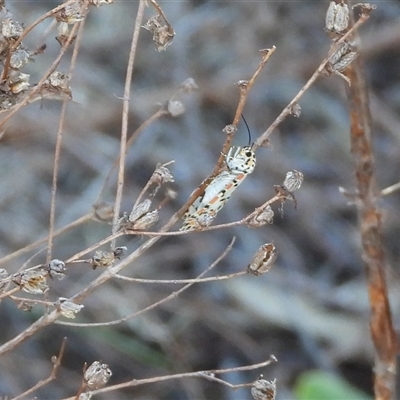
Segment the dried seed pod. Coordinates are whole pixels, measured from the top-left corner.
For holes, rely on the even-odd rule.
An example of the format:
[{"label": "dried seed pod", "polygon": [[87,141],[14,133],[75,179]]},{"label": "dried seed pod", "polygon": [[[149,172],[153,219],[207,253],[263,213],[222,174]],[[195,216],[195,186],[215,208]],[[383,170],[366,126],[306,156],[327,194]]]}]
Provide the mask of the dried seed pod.
[{"label": "dried seed pod", "polygon": [[89,389],[93,390],[101,388],[105,386],[109,380],[112,375],[112,372],[107,364],[103,364],[99,361],[95,361],[87,369],[84,374],[84,378],[85,382]]},{"label": "dried seed pod", "polygon": [[113,4],[114,2],[114,0],[90,0],[89,4],[94,5],[94,6],[99,7],[105,5]]},{"label": "dried seed pod", "polygon": [[72,302],[66,298],[62,297],[60,297],[54,304],[55,308],[60,311],[61,314],[65,317],[70,319],[74,319],[75,318],[75,314],[79,312],[84,306],[80,304],[77,304]]},{"label": "dried seed pod", "polygon": [[67,5],[55,15],[56,20],[59,22],[65,22],[68,24],[74,24],[83,20],[84,20],[85,16],[82,13],[82,5],[83,3],[79,0],[75,2]]},{"label": "dried seed pod", "polygon": [[255,381],[254,380],[251,390],[251,394],[254,400],[274,400],[276,397],[276,380],[270,381],[268,381],[264,379],[259,379]]},{"label": "dried seed pod", "polygon": [[29,80],[30,76],[29,74],[25,74],[20,72],[12,71],[12,74],[10,75],[9,86],[10,90],[13,94],[17,94],[30,88]]},{"label": "dried seed pod", "polygon": [[289,192],[292,192],[299,189],[301,186],[304,179],[304,177],[302,173],[296,170],[291,171],[287,172],[283,185]]},{"label": "dried seed pod", "polygon": [[357,56],[357,52],[353,51],[350,51],[344,55],[334,64],[332,66],[333,71],[340,72],[344,71]]},{"label": "dried seed pod", "polygon": [[149,31],[153,34],[153,40],[155,44],[157,51],[163,51],[172,43],[175,33],[172,27],[161,12],[161,9],[159,9],[156,16],[151,17],[143,26],[143,28]]},{"label": "dried seed pod", "polygon": [[255,215],[248,221],[247,220],[247,225],[251,227],[256,228],[260,227],[266,224],[272,224],[273,222],[274,213],[270,205],[267,205],[261,212]]},{"label": "dried seed pod", "polygon": [[70,75],[57,71],[56,71],[51,74],[50,74],[48,78],[45,82],[46,83],[50,84],[51,86],[63,89],[70,89],[69,85]]},{"label": "dried seed pod", "polygon": [[24,67],[28,62],[30,57],[30,53],[26,50],[22,49],[18,49],[12,53],[10,60],[10,64],[11,68],[16,69],[20,69]]},{"label": "dried seed pod", "polygon": [[48,267],[48,273],[51,279],[52,278],[56,277],[60,280],[64,279],[65,277],[65,273],[66,269],[65,264],[64,262],[58,259],[54,259],[49,262],[47,269]]},{"label": "dried seed pod", "polygon": [[181,101],[175,100],[169,100],[167,104],[167,110],[172,117],[177,117],[181,115],[185,112],[185,107]]},{"label": "dried seed pod", "polygon": [[129,229],[140,230],[145,230],[149,228],[155,224],[158,221],[159,217],[158,210],[154,210],[150,212],[149,212],[142,216],[134,222],[132,228]]},{"label": "dried seed pod", "polygon": [[140,217],[144,215],[149,211],[151,204],[151,200],[147,199],[135,206],[129,216],[129,222],[133,222],[137,221]]},{"label": "dried seed pod", "polygon": [[347,30],[349,22],[349,9],[346,3],[341,2],[337,4],[335,1],[331,1],[326,14],[325,26],[327,31],[332,31],[337,33],[341,33]]},{"label": "dried seed pod", "polygon": [[340,72],[343,72],[357,56],[356,48],[354,44],[347,42],[343,42],[335,52],[329,56],[328,62],[325,67],[323,73],[328,76],[335,74],[346,80],[350,85],[351,83],[349,79],[344,75]]},{"label": "dried seed pod", "polygon": [[174,178],[170,171],[165,165],[157,164],[156,168],[152,175],[149,182],[157,184],[159,186],[165,183],[172,182],[174,182]]},{"label": "dried seed pod", "polygon": [[115,260],[115,256],[113,252],[103,251],[96,251],[92,258],[91,259],[91,264],[93,269],[95,269],[98,267],[103,267],[105,268],[113,265]]},{"label": "dried seed pod", "polygon": [[273,243],[266,243],[260,247],[254,256],[247,269],[247,272],[256,276],[264,274],[270,270],[274,263],[277,257],[277,253],[276,248]]},{"label": "dried seed pod", "polygon": [[43,294],[49,289],[46,278],[47,272],[43,270],[29,270],[13,275],[12,281],[21,287],[22,290],[28,293],[35,294]]},{"label": "dried seed pod", "polygon": [[9,40],[11,39],[16,40],[20,37],[23,31],[23,27],[19,22],[15,21],[10,18],[7,19],[3,21],[2,22],[1,32],[3,36],[3,37]]}]

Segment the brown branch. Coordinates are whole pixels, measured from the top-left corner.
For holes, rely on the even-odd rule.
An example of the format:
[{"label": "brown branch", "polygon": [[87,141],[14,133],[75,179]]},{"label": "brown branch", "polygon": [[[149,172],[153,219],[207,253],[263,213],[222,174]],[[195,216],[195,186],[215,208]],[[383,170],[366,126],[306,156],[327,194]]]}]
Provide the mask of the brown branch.
[{"label": "brown branch", "polygon": [[385,276],[387,268],[385,261],[381,214],[377,205],[379,198],[376,191],[375,182],[374,160],[372,152],[371,135],[371,117],[369,107],[369,101],[360,59],[357,59],[347,70],[347,74],[351,81],[351,86],[348,90],[350,105],[351,133],[351,150],[355,164],[355,170],[358,192],[358,198],[357,205],[362,247],[362,256],[368,281],[368,288],[371,312],[370,317],[370,329],[375,352],[374,382],[375,400],[388,400],[393,399],[395,394],[396,372],[397,338],[393,325]]}]

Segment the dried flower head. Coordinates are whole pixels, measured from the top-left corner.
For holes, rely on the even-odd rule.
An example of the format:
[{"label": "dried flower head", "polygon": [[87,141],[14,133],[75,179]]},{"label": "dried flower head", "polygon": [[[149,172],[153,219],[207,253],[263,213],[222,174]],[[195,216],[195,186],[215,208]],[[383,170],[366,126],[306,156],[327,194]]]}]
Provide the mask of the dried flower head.
[{"label": "dried flower head", "polygon": [[91,264],[93,269],[95,269],[98,267],[103,267],[105,268],[113,265],[115,260],[115,256],[113,252],[103,251],[96,251],[94,255],[91,260]]},{"label": "dried flower head", "polygon": [[277,252],[274,244],[270,243],[266,243],[261,246],[256,253],[253,258],[249,265],[248,264],[247,272],[256,276],[264,274],[270,270],[276,260],[277,256]]},{"label": "dried flower head", "polygon": [[268,381],[264,379],[259,379],[255,381],[254,380],[251,390],[251,394],[254,400],[274,400],[276,396],[276,380],[270,381]]},{"label": "dried flower head", "polygon": [[12,53],[10,60],[10,67],[14,69],[20,69],[24,67],[28,62],[30,57],[30,53],[26,50],[21,48],[16,50]]},{"label": "dried flower head", "polygon": [[99,361],[95,361],[87,369],[84,374],[84,378],[85,382],[89,389],[93,390],[101,388],[105,386],[109,380],[112,375],[112,372],[107,364],[103,364]]},{"label": "dried flower head", "polygon": [[83,20],[85,17],[82,12],[82,7],[83,3],[79,0],[75,0],[77,1],[67,5],[55,15],[56,20],[59,22],[65,22],[68,24],[74,24]]},{"label": "dried flower head", "polygon": [[133,222],[137,221],[140,217],[144,216],[149,210],[151,206],[151,200],[147,199],[142,202],[132,209],[132,211],[129,216],[129,222]]},{"label": "dried flower head", "polygon": [[46,278],[47,272],[43,270],[27,270],[20,273],[14,274],[12,281],[18,285],[19,285],[22,290],[28,293],[35,294],[43,294],[49,289]]},{"label": "dried flower head", "polygon": [[51,279],[56,277],[60,280],[64,279],[66,270],[65,263],[62,261],[58,259],[54,259],[49,262],[49,263],[47,267],[48,273]]},{"label": "dried flower head", "polygon": [[357,56],[356,48],[354,43],[347,42],[343,42],[333,54],[331,54],[326,65],[324,70],[324,74],[328,76],[335,74],[339,76],[343,79],[347,81],[349,85],[351,84],[350,80],[344,75],[342,73],[350,64]]},{"label": "dried flower head", "polygon": [[10,91],[14,94],[18,94],[30,88],[29,80],[30,76],[29,74],[21,73],[23,72],[12,71],[10,75],[9,84]]},{"label": "dried flower head", "polygon": [[145,230],[149,228],[155,224],[158,220],[159,219],[159,215],[158,210],[154,210],[152,211],[147,213],[142,216],[134,222],[132,228],[129,229],[140,230]]},{"label": "dried flower head", "polygon": [[152,175],[149,182],[157,184],[159,186],[165,183],[172,182],[174,182],[174,178],[170,171],[166,166],[168,164],[157,164],[156,168]]},{"label": "dried flower head", "polygon": [[60,311],[61,314],[65,317],[70,319],[74,319],[75,318],[75,314],[79,312],[84,306],[80,304],[77,304],[72,302],[68,299],[63,297],[60,297],[54,304],[55,308]]},{"label": "dried flower head", "polygon": [[181,115],[185,112],[185,107],[181,101],[175,100],[169,100],[167,104],[167,110],[172,117],[177,117]]},{"label": "dried flower head", "polygon": [[127,252],[127,247],[125,246],[120,246],[116,248],[115,248],[113,252],[116,259],[118,259],[118,260],[125,255],[126,250]]},{"label": "dried flower head", "polygon": [[349,22],[349,9],[347,4],[342,1],[339,3],[334,2],[336,1],[331,1],[327,11],[325,23],[326,30],[335,32],[337,33],[341,33],[347,30]]},{"label": "dried flower head", "polygon": [[289,192],[292,192],[299,189],[301,186],[304,179],[304,177],[302,173],[296,170],[291,171],[287,172],[283,185]]},{"label": "dried flower head", "polygon": [[266,224],[272,224],[273,222],[274,213],[270,205],[267,205],[265,208],[255,215],[248,221],[247,220],[247,225],[251,227],[256,228],[260,227]]}]

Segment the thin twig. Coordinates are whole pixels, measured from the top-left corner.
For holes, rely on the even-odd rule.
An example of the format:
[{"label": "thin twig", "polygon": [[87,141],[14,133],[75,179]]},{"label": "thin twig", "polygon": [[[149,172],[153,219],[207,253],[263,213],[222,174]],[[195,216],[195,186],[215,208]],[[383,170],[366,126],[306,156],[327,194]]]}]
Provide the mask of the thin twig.
[{"label": "thin twig", "polygon": [[56,379],[57,372],[61,364],[61,361],[63,357],[66,345],[67,339],[68,338],[64,337],[61,346],[58,356],[52,358],[53,366],[52,370],[49,377],[39,382],[31,388],[21,394],[17,396],[10,400],[18,400],[23,398],[29,395],[40,388],[46,385],[55,379]]},{"label": "thin twig", "polygon": [[116,325],[128,320],[136,317],[159,306],[176,297],[180,294],[188,289],[193,285],[198,282],[199,279],[206,274],[211,270],[230,252],[232,248],[236,238],[234,237],[230,243],[221,255],[204,271],[195,279],[180,289],[171,293],[171,294],[160,300],[141,310],[117,320],[101,323],[88,323],[90,324],[82,323],[83,324],[61,321],[55,321],[56,324],[72,326],[85,327],[94,327]]},{"label": "thin twig", "polygon": [[[115,234],[117,231],[124,184],[125,162],[127,143],[127,139],[129,115],[131,88],[132,77],[135,58],[139,35],[144,13],[146,3],[145,0],[140,0],[139,3],[131,44],[128,61],[125,82],[123,101],[122,119],[120,147],[119,166],[117,182],[117,191],[114,205],[114,209],[112,233]],[[111,243],[111,248],[115,248],[115,239]]]},{"label": "thin twig", "polygon": [[[278,362],[275,356],[271,355],[268,360],[260,363],[250,365],[231,368],[214,370],[201,371],[186,373],[182,373],[170,375],[161,376],[145,379],[136,379],[123,383],[106,387],[101,389],[95,390],[91,392],[94,395],[113,391],[121,389],[130,387],[134,387],[145,384],[152,384],[175,379],[192,378],[198,378],[209,379],[210,376],[218,374],[224,374],[233,372],[246,371],[250,371],[268,366],[273,362]],[[74,396],[62,399],[65,400],[74,400]]]}]

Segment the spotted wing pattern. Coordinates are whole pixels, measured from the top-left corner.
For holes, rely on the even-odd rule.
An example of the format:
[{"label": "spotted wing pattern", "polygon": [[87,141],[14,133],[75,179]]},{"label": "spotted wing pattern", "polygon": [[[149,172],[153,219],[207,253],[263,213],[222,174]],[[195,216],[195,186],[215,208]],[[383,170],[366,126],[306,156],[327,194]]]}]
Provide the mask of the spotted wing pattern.
[{"label": "spotted wing pattern", "polygon": [[243,181],[247,175],[253,172],[256,162],[255,154],[249,146],[244,147],[231,147],[225,159],[226,170],[219,173],[210,183],[206,188],[203,194],[196,199],[183,216],[184,222],[181,231],[188,231],[203,228],[209,226],[218,213],[222,208],[233,192]]}]

